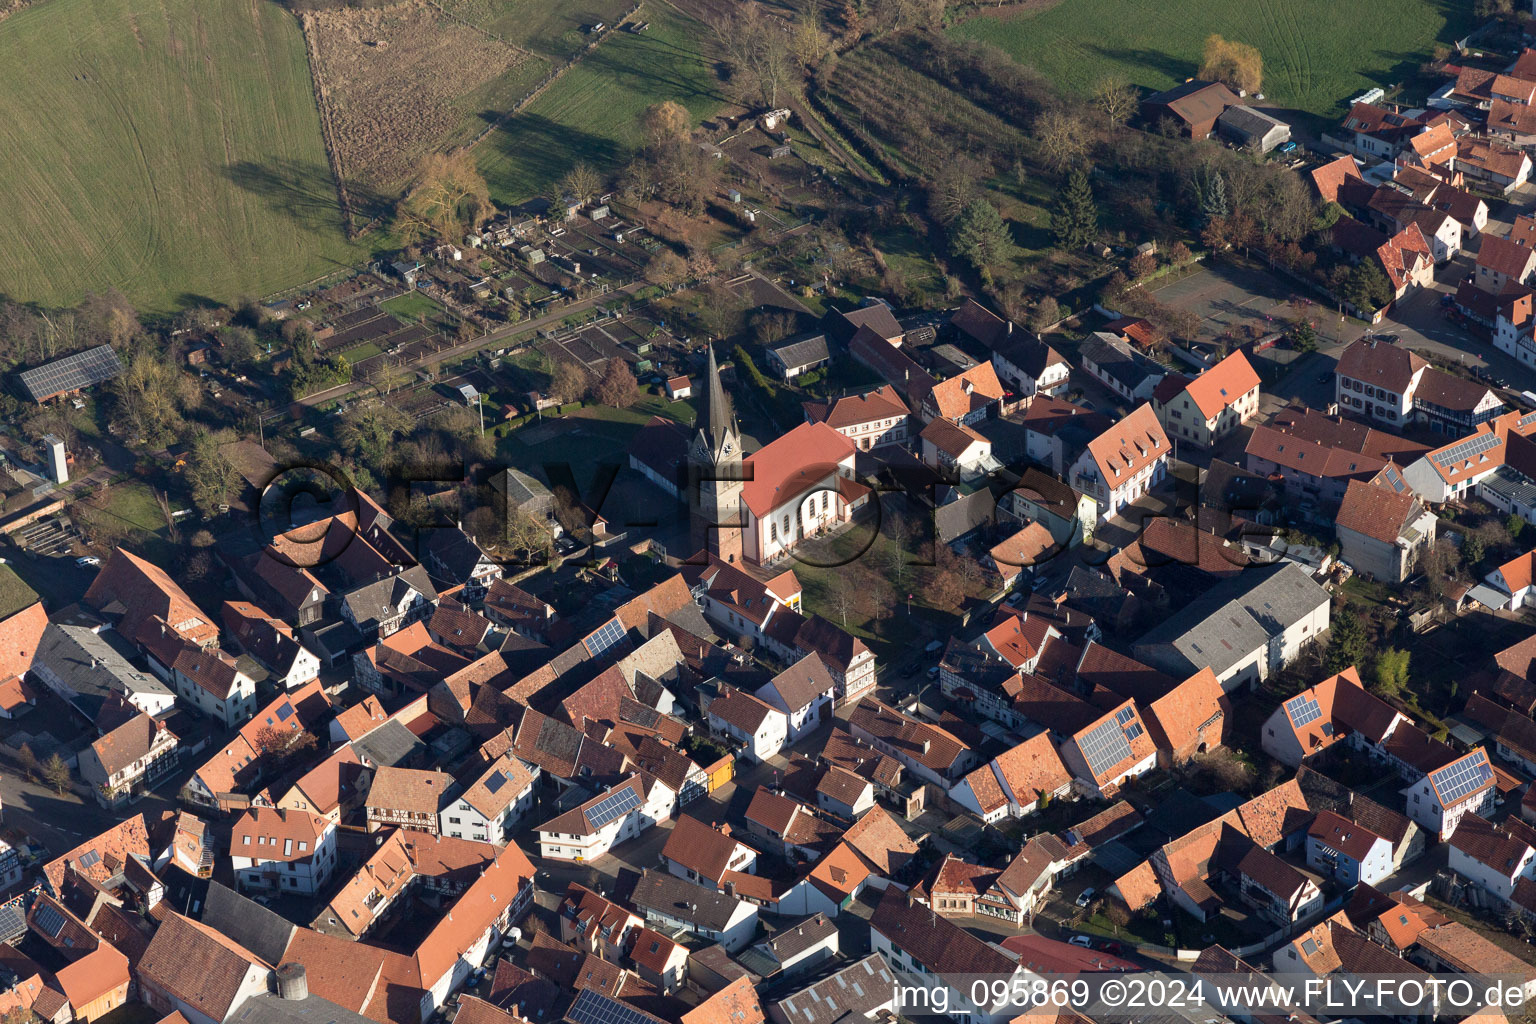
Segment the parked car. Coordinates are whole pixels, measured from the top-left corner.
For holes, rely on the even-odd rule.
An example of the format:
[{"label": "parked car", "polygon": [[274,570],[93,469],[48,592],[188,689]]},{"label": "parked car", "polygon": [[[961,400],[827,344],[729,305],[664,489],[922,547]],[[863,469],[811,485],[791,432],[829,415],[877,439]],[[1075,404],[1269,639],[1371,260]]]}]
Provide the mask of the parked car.
[{"label": "parked car", "polygon": [[1287,141],[1277,147],[1278,152],[1287,154],[1295,152],[1299,146],[1296,141]]},{"label": "parked car", "polygon": [[1092,901],[1096,894],[1096,889],[1092,887],[1088,887],[1082,891],[1076,899],[1075,904],[1080,908],[1086,908]]},{"label": "parked car", "polygon": [[934,640],[927,644],[924,649],[925,653],[930,655],[940,651],[945,647],[945,642],[941,640]]},{"label": "parked car", "polygon": [[1119,941],[1110,940],[1102,943],[1100,947],[1101,950],[1112,955],[1123,955],[1125,951],[1123,946]]},{"label": "parked car", "polygon": [[85,568],[90,567],[99,567],[101,564],[100,558],[93,556],[83,556],[75,559],[75,564],[79,567]]},{"label": "parked car", "polygon": [[935,680],[939,677],[940,671],[940,666],[936,665],[929,667],[926,673],[927,677],[931,680]]},{"label": "parked car", "polygon": [[1092,940],[1089,936],[1083,935],[1075,935],[1068,940],[1069,944],[1086,949],[1092,949]]}]

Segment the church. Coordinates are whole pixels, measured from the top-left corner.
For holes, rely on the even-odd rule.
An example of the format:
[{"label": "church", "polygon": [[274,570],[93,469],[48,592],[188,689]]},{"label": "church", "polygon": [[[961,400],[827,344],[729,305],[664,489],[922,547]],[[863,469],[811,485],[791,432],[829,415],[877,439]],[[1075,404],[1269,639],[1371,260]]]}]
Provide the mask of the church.
[{"label": "church", "polygon": [[706,407],[699,416],[700,427],[688,452],[688,496],[695,549],[728,563],[742,560],[764,566],[784,557],[801,542],[845,523],[872,499],[872,489],[854,479],[855,446],[850,439],[823,423],[804,423],[749,456],[743,453],[741,433],[722,387],[714,352],[710,348],[706,377]]}]

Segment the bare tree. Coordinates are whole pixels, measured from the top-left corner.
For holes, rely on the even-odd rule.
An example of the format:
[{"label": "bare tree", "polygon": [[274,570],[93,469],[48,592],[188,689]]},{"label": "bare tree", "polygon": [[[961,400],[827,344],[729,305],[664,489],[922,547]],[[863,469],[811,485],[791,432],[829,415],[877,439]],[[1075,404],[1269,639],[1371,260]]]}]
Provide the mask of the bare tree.
[{"label": "bare tree", "polygon": [[1094,89],[1092,98],[1095,106],[1104,119],[1105,127],[1112,131],[1124,125],[1135,111],[1138,103],[1138,94],[1136,88],[1120,77],[1112,76],[1100,80]]},{"label": "bare tree", "polygon": [[1055,170],[1060,171],[1076,163],[1084,157],[1088,148],[1088,130],[1079,117],[1060,110],[1048,110],[1035,120],[1035,135],[1044,161]]}]

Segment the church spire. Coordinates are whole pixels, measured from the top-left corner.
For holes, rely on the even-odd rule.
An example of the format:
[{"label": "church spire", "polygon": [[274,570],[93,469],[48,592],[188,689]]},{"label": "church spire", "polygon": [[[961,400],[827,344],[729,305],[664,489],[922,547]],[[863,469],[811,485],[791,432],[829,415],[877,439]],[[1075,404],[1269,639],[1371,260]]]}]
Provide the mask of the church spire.
[{"label": "church spire", "polygon": [[707,349],[707,403],[706,436],[711,453],[719,453],[725,441],[737,433],[735,418],[724,392],[713,347],[709,345]]}]

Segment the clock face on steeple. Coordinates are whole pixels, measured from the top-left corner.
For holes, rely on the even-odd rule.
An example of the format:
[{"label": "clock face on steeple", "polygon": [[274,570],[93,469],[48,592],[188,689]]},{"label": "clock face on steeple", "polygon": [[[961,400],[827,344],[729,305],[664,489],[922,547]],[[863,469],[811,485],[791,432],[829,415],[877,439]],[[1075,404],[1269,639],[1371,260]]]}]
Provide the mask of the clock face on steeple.
[{"label": "clock face on steeple", "polygon": [[721,452],[723,456],[731,456],[734,452],[734,446],[728,439],[722,446]]}]

